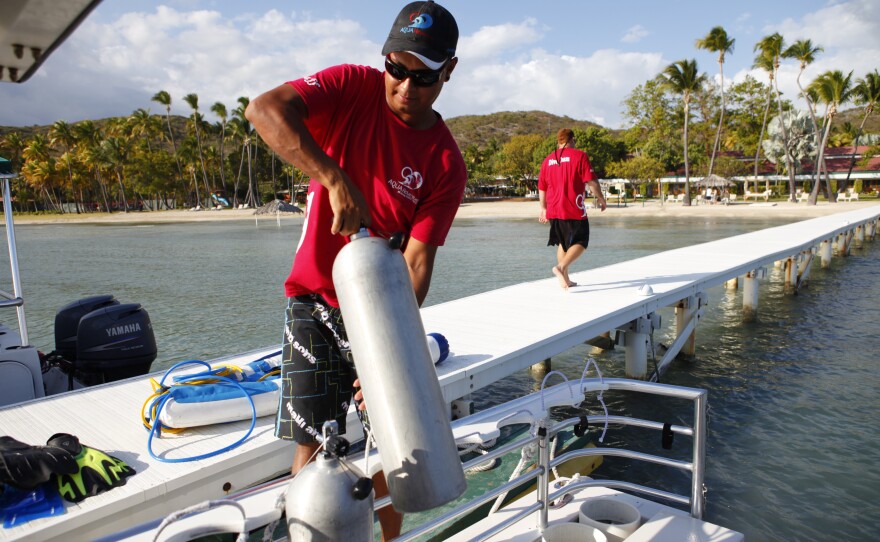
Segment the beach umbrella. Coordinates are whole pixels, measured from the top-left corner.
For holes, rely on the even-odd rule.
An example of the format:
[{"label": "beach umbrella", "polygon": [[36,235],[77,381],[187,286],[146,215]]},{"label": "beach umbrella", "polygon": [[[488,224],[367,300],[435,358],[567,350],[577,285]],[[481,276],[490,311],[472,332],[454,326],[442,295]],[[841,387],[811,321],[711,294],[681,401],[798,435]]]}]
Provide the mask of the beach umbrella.
[{"label": "beach umbrella", "polygon": [[714,174],[712,174],[697,182],[697,185],[703,187],[729,187],[735,185],[732,181]]},{"label": "beach umbrella", "polygon": [[275,215],[281,213],[303,213],[302,209],[295,205],[277,199],[256,209],[253,214],[256,215]]}]

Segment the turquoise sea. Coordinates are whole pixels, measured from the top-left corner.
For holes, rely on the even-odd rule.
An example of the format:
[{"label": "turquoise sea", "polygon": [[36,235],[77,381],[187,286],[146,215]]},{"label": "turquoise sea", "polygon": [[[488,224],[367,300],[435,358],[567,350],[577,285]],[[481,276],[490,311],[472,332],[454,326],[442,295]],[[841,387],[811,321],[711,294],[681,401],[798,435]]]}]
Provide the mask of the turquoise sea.
[{"label": "turquoise sea", "polygon": [[[706,519],[745,533],[748,541],[875,540],[880,512],[880,429],[875,412],[880,384],[880,239],[823,269],[814,266],[809,286],[797,296],[783,294],[778,271],[761,284],[758,322],[742,323],[739,310],[741,293],[717,288],[709,291],[709,307],[697,333],[697,357],[674,364],[662,381],[709,389],[710,403]],[[151,317],[159,349],[155,371],[185,359],[209,359],[280,343],[284,299],[281,285],[289,270],[302,219],[259,221],[140,225],[21,225],[16,232],[31,343],[47,353],[54,348],[53,319],[59,307],[85,296],[108,293],[123,302],[141,302]],[[427,306],[524,281],[547,277],[556,253],[546,245],[546,227],[533,220],[458,220],[439,254]],[[712,218],[627,217],[598,215],[592,218],[592,244],[574,271],[597,267],[662,251],[778,225],[783,221]],[[686,493],[686,480],[674,473],[641,470],[636,466],[607,459],[597,476],[621,472]],[[479,405],[496,403],[534,389],[533,377],[524,373],[511,376],[474,397]],[[675,415],[625,396],[607,396],[609,407],[651,417]],[[589,349],[585,345],[553,359],[554,368],[578,378]],[[624,352],[620,348],[596,356],[606,375],[622,376]],[[0,269],[0,289],[12,291],[5,264]],[[654,333],[657,343],[671,343],[672,333]],[[2,321],[13,326],[13,310]],[[659,443],[645,442],[647,449],[659,448]]]}]

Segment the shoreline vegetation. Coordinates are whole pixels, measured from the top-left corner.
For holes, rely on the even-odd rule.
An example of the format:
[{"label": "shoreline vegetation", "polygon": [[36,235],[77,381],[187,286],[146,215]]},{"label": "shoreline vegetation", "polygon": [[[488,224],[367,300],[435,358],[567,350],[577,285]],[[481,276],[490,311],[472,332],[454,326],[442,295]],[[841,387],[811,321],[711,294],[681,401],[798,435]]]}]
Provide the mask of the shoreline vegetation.
[{"label": "shoreline vegetation", "polygon": [[[599,221],[604,217],[642,217],[646,216],[752,218],[786,218],[802,220],[878,205],[880,201],[873,200],[835,203],[820,202],[815,205],[785,201],[752,203],[709,204],[686,206],[679,203],[661,203],[657,200],[621,203],[609,202],[607,210],[589,209],[587,214],[592,220]],[[290,213],[255,215],[253,209],[225,209],[196,211],[184,210],[115,212],[111,213],[24,214],[12,216],[16,225],[87,224],[146,224],[240,220],[252,220],[259,223],[281,220],[288,221],[303,221],[303,213]],[[492,201],[467,201],[461,204],[455,221],[467,219],[537,219],[539,207],[537,200],[496,200]]]}]

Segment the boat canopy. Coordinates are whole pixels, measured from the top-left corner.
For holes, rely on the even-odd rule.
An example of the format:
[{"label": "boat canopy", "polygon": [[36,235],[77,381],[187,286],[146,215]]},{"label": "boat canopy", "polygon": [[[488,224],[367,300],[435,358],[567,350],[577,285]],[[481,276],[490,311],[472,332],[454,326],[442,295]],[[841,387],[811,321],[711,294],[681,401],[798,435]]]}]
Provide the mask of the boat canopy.
[{"label": "boat canopy", "polygon": [[40,66],[45,60],[77,27],[102,0],[65,0],[61,2],[41,0],[3,0],[0,4],[0,81],[21,83],[27,80]]},{"label": "boat canopy", "polygon": [[0,178],[11,178],[16,176],[13,170],[11,161],[3,157],[0,157]]}]

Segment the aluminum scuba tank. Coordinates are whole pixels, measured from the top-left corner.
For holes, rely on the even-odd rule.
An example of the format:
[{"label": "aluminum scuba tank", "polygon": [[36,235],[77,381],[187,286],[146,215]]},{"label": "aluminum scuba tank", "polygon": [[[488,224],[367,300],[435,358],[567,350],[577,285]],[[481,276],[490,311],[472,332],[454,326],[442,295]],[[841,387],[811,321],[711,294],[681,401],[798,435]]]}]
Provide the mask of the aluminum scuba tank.
[{"label": "aluminum scuba tank", "polygon": [[451,431],[448,406],[443,399],[406,262],[398,249],[392,247],[386,239],[370,236],[362,230],[338,253],[333,268],[333,279],[358,375],[394,508],[401,512],[416,512],[432,509],[459,497],[466,488],[462,465]]},{"label": "aluminum scuba tank", "polygon": [[335,436],[336,422],[326,422],[324,429],[325,446],[334,439],[339,446],[331,446],[319,454],[315,461],[305,466],[289,483],[286,496],[286,516],[290,541],[329,542],[343,541],[350,542],[373,542],[373,494],[371,480],[363,475],[356,466],[345,461],[344,456],[348,449],[348,442]]}]

